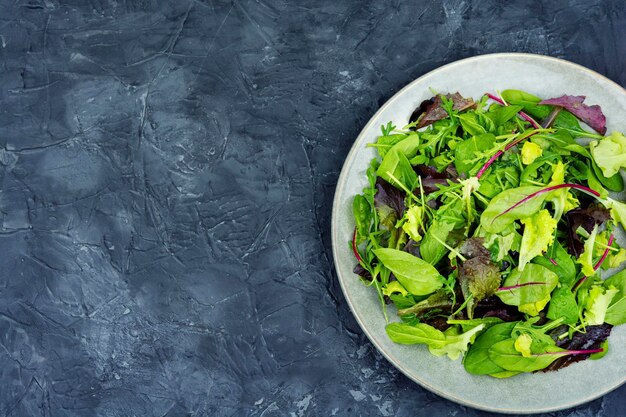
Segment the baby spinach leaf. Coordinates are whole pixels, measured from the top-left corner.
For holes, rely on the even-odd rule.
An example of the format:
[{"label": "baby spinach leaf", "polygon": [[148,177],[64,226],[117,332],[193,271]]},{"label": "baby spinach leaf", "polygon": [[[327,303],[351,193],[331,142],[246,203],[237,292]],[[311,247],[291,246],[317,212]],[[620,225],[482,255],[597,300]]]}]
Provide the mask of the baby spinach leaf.
[{"label": "baby spinach leaf", "polygon": [[472,168],[476,167],[480,163],[476,156],[481,153],[494,147],[495,137],[492,133],[484,133],[480,134],[457,144],[455,148],[455,156],[454,163],[456,168],[459,173],[469,173]]},{"label": "baby spinach leaf", "polygon": [[506,304],[518,307],[519,311],[533,316],[538,315],[541,310],[546,306],[550,299],[550,294],[558,283],[558,276],[547,268],[540,265],[531,263],[526,266],[522,272],[516,267],[503,283],[503,287],[495,294]]},{"label": "baby spinach leaf", "polygon": [[427,262],[433,265],[440,261],[449,250],[440,242],[446,242],[450,233],[454,228],[454,223],[442,220],[435,219],[427,230],[420,247],[420,251],[423,259]]},{"label": "baby spinach leaf", "polygon": [[503,340],[510,339],[512,331],[516,323],[507,323],[497,324],[489,328],[476,338],[475,342],[470,347],[464,359],[463,364],[467,372],[478,375],[493,374],[505,371],[505,369],[501,367],[489,358],[489,350],[491,346]]},{"label": "baby spinach leaf", "polygon": [[406,156],[402,151],[397,149],[394,146],[386,155],[377,171],[378,176],[382,178],[389,183],[393,185],[397,188],[403,189],[403,188],[411,190],[417,182],[417,176]]},{"label": "baby spinach leaf", "polygon": [[491,114],[493,121],[496,125],[501,125],[505,123],[511,119],[516,116],[519,111],[523,110],[523,106],[517,105],[502,106],[498,105],[493,106],[494,109]]},{"label": "baby spinach leaf", "polygon": [[[574,261],[572,258],[556,239],[553,244],[544,257],[536,257],[533,261],[533,263],[541,265],[554,272],[558,275],[560,284],[567,287],[569,290],[575,284],[577,271]],[[555,262],[553,263],[550,259],[551,259]]]},{"label": "baby spinach leaf", "polygon": [[519,372],[533,372],[545,368],[560,357],[569,354],[555,345],[551,347],[551,352],[542,353],[529,356],[523,356],[515,347],[515,339],[506,339],[491,346],[488,353],[491,360],[497,365],[505,370]]},{"label": "baby spinach leaf", "polygon": [[411,324],[398,322],[394,322],[386,325],[386,333],[393,342],[401,344],[425,344],[427,345],[442,348],[446,343],[446,336],[440,331],[429,325],[422,323]]},{"label": "baby spinach leaf", "polygon": [[394,249],[380,248],[373,251],[385,267],[392,271],[398,280],[411,294],[420,295],[426,295],[434,292],[443,286],[443,279],[436,268],[427,262],[417,257],[405,252]]},{"label": "baby spinach leaf", "polygon": [[480,135],[486,133],[486,129],[481,125],[475,112],[468,112],[461,114],[459,114],[458,118],[461,125],[465,132],[466,132],[472,136]]},{"label": "baby spinach leaf", "polygon": [[579,318],[579,308],[574,295],[569,287],[563,285],[553,291],[549,305],[548,311],[546,317],[552,320],[563,318],[563,323],[572,325],[576,324]]}]

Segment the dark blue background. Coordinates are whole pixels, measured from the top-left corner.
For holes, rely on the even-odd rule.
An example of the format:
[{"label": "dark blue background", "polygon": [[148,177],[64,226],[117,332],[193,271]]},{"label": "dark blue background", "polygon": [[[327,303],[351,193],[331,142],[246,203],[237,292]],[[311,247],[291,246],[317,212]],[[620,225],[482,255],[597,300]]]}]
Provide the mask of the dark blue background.
[{"label": "dark blue background", "polygon": [[[452,417],[489,415],[453,404],[423,390],[391,367],[365,338],[347,308],[333,269],[329,233],[332,196],[341,165],[356,135],[377,108],[406,83],[439,66],[472,55],[503,51],[522,51],[561,57],[589,67],[624,85],[626,81],[626,12],[622,1],[520,1],[513,5],[494,0],[296,2],[288,0],[224,1],[2,0],[0,8],[0,416],[448,416]],[[552,415],[614,417],[624,414],[626,386],[589,405]]]}]

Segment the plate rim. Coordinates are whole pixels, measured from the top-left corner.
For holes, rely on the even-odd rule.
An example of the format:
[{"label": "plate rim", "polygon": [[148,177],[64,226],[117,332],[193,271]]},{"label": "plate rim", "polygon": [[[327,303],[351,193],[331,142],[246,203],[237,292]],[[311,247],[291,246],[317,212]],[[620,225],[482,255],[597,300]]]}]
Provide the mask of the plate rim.
[{"label": "plate rim", "polygon": [[334,194],[331,215],[331,242],[334,268],[343,294],[353,316],[368,339],[390,364],[408,378],[434,394],[464,406],[468,406],[480,410],[508,414],[532,414],[552,412],[572,408],[590,402],[607,394],[626,383],[626,376],[618,383],[582,399],[574,400],[570,404],[539,408],[531,410],[497,408],[483,405],[460,398],[448,392],[441,391],[415,376],[408,374],[406,370],[399,366],[394,358],[387,352],[370,332],[355,311],[353,301],[349,295],[344,284],[338,263],[338,254],[340,238],[337,234],[339,228],[337,224],[339,215],[339,198],[345,188],[348,172],[346,162],[352,159],[359,148],[357,146],[361,139],[374,123],[374,121],[406,91],[423,79],[435,73],[470,62],[496,58],[526,58],[541,61],[557,63],[568,66],[578,71],[582,71],[619,89],[626,95],[626,89],[616,82],[603,75],[584,66],[567,60],[539,54],[512,52],[503,52],[478,55],[457,60],[438,67],[418,77],[399,90],[391,97],[374,113],[355,138],[351,147],[344,160]]}]

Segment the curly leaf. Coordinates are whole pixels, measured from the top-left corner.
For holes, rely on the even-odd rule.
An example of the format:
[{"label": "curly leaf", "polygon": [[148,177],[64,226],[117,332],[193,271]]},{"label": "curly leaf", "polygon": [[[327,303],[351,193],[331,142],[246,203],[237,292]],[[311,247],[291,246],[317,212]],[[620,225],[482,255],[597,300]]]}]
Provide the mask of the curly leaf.
[{"label": "curly leaf", "polygon": [[607,178],[612,176],[619,172],[620,168],[626,167],[626,136],[619,132],[613,132],[612,134],[598,141],[593,141],[589,144],[592,155],[598,167],[602,170],[602,174]]},{"label": "curly leaf", "polygon": [[531,216],[521,220],[525,227],[521,243],[518,269],[523,271],[527,263],[537,256],[543,254],[553,242],[554,238],[554,234],[557,224],[557,220],[551,217],[547,210],[543,209]]}]

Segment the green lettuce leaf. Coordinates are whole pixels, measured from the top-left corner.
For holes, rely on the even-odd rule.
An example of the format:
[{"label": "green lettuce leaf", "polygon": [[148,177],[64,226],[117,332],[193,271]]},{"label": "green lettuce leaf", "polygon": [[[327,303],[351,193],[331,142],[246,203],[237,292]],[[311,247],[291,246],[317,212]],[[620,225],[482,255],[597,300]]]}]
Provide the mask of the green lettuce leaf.
[{"label": "green lettuce leaf", "polygon": [[605,287],[618,289],[618,291],[613,297],[606,312],[604,320],[605,322],[616,326],[617,325],[626,324],[626,270],[623,270],[618,273],[605,280],[604,283]]},{"label": "green lettuce leaf", "polygon": [[477,334],[484,330],[485,324],[481,324],[463,333],[459,331],[457,326],[449,327],[444,333],[446,337],[446,344],[441,347],[429,346],[429,352],[436,356],[442,356],[447,355],[450,359],[455,360],[460,356],[467,351],[469,344],[473,342]]},{"label": "green lettuce leaf", "polygon": [[595,243],[598,231],[598,226],[597,223],[587,239],[584,244],[584,250],[576,262],[582,266],[582,273],[588,276],[593,276],[595,272],[593,261]]},{"label": "green lettuce leaf", "polygon": [[525,227],[521,243],[518,270],[523,271],[527,263],[537,256],[548,250],[554,239],[554,234],[557,224],[557,220],[551,217],[550,213],[546,209],[542,209],[533,215],[521,220]]},{"label": "green lettuce leaf", "polygon": [[588,325],[600,325],[604,323],[606,314],[609,306],[613,298],[619,291],[616,287],[610,286],[607,288],[598,285],[594,285],[589,290],[588,296],[585,303],[584,322]]},{"label": "green lettuce leaf", "polygon": [[626,136],[619,132],[614,132],[599,141],[593,141],[589,144],[591,152],[596,163],[601,170],[605,177],[610,177],[617,173],[620,168],[626,167]]}]

